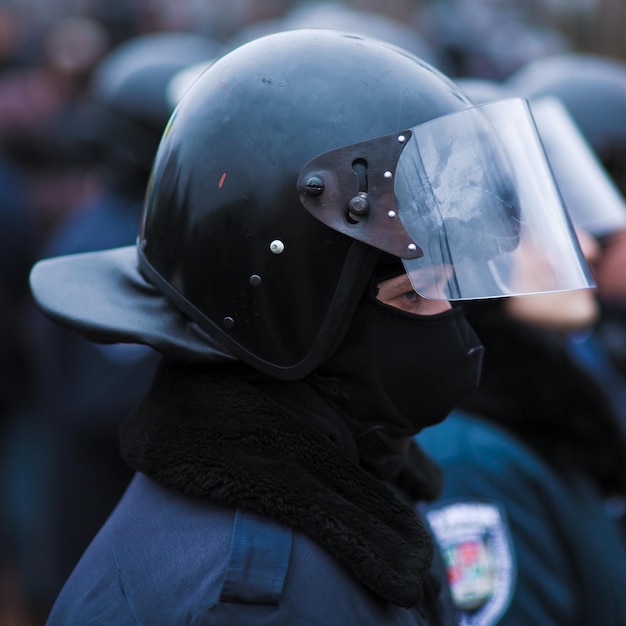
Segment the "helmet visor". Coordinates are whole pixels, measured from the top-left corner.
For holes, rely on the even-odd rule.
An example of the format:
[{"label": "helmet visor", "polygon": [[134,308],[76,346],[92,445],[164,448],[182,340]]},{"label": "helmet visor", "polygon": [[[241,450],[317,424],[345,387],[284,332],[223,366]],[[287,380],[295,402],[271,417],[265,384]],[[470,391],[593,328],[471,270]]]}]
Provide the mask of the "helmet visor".
[{"label": "helmet visor", "polygon": [[489,103],[455,112],[393,135],[382,137],[320,155],[303,167],[298,183],[303,204],[313,215],[336,230],[401,258],[416,293],[431,299],[464,300],[571,290],[592,287],[594,283],[551,173],[526,100],[515,98]]},{"label": "helmet visor", "polygon": [[593,283],[573,229],[556,188],[526,102],[518,98],[490,103],[436,119],[411,129],[411,137],[399,157],[395,174],[394,193],[398,215],[404,227],[423,254],[413,259],[402,259],[415,291],[426,298],[462,300],[589,288]]}]

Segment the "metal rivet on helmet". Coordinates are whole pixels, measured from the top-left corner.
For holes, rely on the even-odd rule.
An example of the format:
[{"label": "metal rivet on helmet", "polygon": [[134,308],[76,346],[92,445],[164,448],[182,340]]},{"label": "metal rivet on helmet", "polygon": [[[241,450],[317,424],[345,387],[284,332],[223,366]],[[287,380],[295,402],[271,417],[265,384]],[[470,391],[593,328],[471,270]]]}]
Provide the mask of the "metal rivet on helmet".
[{"label": "metal rivet on helmet", "polygon": [[322,194],[324,190],[325,186],[323,181],[321,177],[317,176],[311,176],[306,182],[304,187],[304,191],[309,195],[314,196],[318,196]]},{"label": "metal rivet on helmet", "polygon": [[284,243],[277,239],[271,242],[269,247],[270,247],[271,252],[274,254],[280,254],[284,251],[285,247]]}]

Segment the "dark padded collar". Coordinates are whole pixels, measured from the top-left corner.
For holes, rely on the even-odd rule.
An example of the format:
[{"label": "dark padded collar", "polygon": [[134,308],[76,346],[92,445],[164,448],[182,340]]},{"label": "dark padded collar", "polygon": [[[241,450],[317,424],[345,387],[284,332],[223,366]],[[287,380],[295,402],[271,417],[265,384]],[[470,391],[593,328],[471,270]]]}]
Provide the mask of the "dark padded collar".
[{"label": "dark padded collar", "polygon": [[319,543],[371,590],[396,606],[411,607],[419,602],[429,584],[428,574],[434,554],[430,535],[412,508],[401,501],[384,482],[380,481],[339,450],[328,434],[313,427],[309,421],[233,373],[238,366],[216,367],[183,365],[165,361],[160,367],[149,395],[122,427],[122,452],[130,466],[175,491],[227,504],[268,517],[307,535]]}]

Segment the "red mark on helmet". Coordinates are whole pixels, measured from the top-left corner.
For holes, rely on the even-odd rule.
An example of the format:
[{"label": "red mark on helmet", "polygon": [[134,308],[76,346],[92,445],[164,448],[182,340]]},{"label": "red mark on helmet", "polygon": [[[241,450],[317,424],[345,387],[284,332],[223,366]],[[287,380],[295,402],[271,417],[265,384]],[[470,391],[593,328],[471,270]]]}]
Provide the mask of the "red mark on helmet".
[{"label": "red mark on helmet", "polygon": [[230,92],[230,90],[226,84],[222,81],[219,82],[221,88],[228,92]]},{"label": "red mark on helmet", "polygon": [[219,188],[222,188],[223,185],[226,177],[226,172],[224,172],[220,178],[218,185]]}]

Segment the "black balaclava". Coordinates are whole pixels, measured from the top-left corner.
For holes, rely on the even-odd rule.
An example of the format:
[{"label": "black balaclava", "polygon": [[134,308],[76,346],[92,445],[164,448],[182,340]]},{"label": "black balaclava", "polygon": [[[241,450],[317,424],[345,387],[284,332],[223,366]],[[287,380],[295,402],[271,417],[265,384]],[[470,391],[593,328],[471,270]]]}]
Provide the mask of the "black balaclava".
[{"label": "black balaclava", "polygon": [[476,389],[480,376],[483,348],[459,306],[437,315],[424,316],[411,314],[382,303],[375,296],[377,283],[401,272],[390,272],[388,267],[382,274],[379,270],[358,305],[348,332],[336,352],[309,377],[310,383],[344,416],[361,448],[373,434],[382,430],[391,435],[404,437],[414,435],[425,427],[442,421],[461,399]]}]

